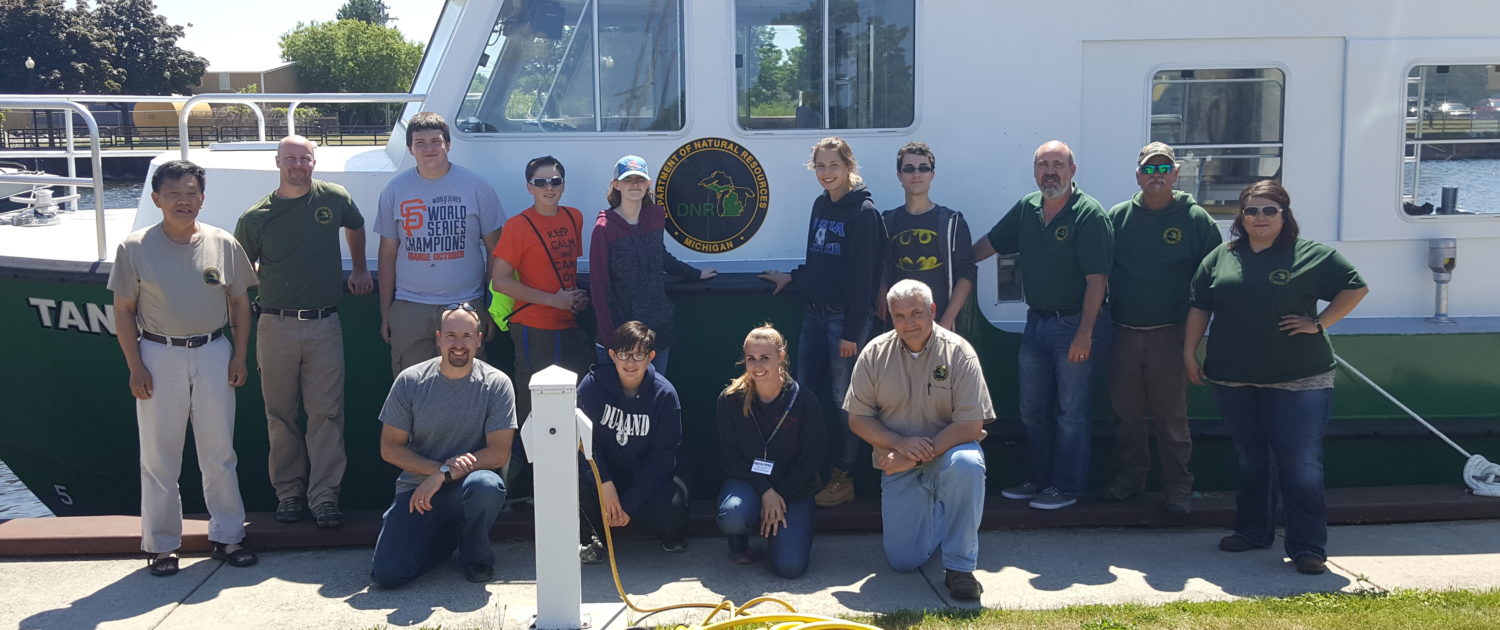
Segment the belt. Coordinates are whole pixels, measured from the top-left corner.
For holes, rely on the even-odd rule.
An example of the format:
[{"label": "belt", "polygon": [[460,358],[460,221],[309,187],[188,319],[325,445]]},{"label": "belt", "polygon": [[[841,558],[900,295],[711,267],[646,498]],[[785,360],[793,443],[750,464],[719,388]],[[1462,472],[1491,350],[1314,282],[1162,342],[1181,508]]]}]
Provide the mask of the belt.
[{"label": "belt", "polygon": [[183,337],[174,337],[162,335],[146,331],[141,331],[141,337],[147,340],[171,346],[193,348],[203,346],[214,340],[218,339],[224,335],[221,329],[208,334]]},{"label": "belt", "polygon": [[321,319],[332,315],[337,312],[337,307],[333,306],[317,309],[282,309],[271,307],[266,307],[257,305],[255,308],[257,316],[262,314],[286,317],[294,317],[299,320],[303,321]]},{"label": "belt", "polygon": [[1082,310],[1078,307],[1067,308],[1054,310],[1028,309],[1028,312],[1041,318],[1060,318],[1070,316],[1078,313]]}]

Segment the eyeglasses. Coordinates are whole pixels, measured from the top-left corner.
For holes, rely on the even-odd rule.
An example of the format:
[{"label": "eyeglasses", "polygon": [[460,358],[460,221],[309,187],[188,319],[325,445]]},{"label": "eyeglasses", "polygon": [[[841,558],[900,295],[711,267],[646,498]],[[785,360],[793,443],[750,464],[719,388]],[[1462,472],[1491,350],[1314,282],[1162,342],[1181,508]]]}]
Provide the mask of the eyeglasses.
[{"label": "eyeglasses", "polygon": [[1248,206],[1242,209],[1242,214],[1246,217],[1253,218],[1262,214],[1268,218],[1277,216],[1282,210],[1279,206],[1269,206],[1258,207]]},{"label": "eyeglasses", "polygon": [[443,307],[443,312],[445,313],[457,310],[461,310],[472,313],[477,313],[477,309],[472,305],[468,303],[451,303]]},{"label": "eyeglasses", "polygon": [[621,361],[634,362],[639,362],[646,361],[651,353],[647,352],[625,352],[615,351],[614,358]]},{"label": "eyeglasses", "polygon": [[1139,166],[1139,172],[1146,175],[1157,174],[1169,174],[1174,170],[1175,166],[1174,164],[1166,164],[1154,165],[1148,164]]},{"label": "eyeglasses", "polygon": [[534,178],[529,180],[530,185],[540,188],[559,187],[563,185],[565,180],[561,175],[549,178]]},{"label": "eyeglasses", "polygon": [[917,165],[908,164],[899,168],[899,172],[906,174],[919,173],[927,174],[935,171],[935,167],[925,163]]}]

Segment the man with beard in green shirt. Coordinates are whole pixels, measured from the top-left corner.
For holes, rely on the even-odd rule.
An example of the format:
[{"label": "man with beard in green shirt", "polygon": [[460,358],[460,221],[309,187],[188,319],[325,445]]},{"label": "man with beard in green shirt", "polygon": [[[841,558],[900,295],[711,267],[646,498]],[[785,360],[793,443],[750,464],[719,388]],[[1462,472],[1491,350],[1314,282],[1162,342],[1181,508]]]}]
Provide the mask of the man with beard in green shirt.
[{"label": "man with beard in green shirt", "polygon": [[1115,258],[1110,283],[1110,307],[1115,326],[1110,364],[1110,392],[1113,409],[1119,422],[1115,438],[1116,474],[1100,493],[1101,501],[1120,502],[1143,492],[1150,467],[1150,437],[1156,437],[1164,496],[1163,510],[1178,518],[1189,514],[1194,476],[1188,469],[1192,448],[1186,405],[1186,381],[1181,353],[1191,279],[1202,259],[1223,241],[1215,220],[1187,193],[1174,189],[1179,172],[1172,146],[1154,141],[1141,149],[1137,160],[1136,179],[1142,191],[1113,207],[1109,214],[1115,235]]}]

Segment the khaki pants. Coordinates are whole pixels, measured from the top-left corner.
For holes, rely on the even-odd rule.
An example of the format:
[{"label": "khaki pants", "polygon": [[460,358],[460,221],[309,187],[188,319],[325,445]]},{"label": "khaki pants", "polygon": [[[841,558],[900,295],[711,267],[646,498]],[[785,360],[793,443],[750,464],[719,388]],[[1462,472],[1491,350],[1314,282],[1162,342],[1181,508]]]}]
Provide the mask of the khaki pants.
[{"label": "khaki pants", "polygon": [[[391,305],[388,317],[391,333],[391,361],[393,377],[407,368],[432,358],[439,356],[436,338],[444,305],[421,304],[397,299]],[[477,309],[483,323],[489,317],[482,302],[482,297],[468,302]],[[483,342],[474,357],[483,360],[486,356]]]},{"label": "khaki pants", "polygon": [[1119,422],[1115,436],[1116,482],[1144,489],[1150,466],[1150,437],[1156,437],[1163,490],[1167,492],[1190,492],[1195,478],[1189,470],[1192,448],[1186,405],[1186,382],[1182,351],[1184,344],[1184,326],[1179,324],[1147,330],[1115,326],[1110,369],[1110,392],[1114,412]]},{"label": "khaki pants", "polygon": [[228,366],[234,350],[229,339],[222,337],[198,348],[171,346],[145,340],[140,341],[141,360],[152,376],[152,398],[136,401],[140,448],[142,550],[152,554],[177,550],[181,546],[182,510],[178,481],[180,475],[186,431],[191,420],[206,506],[210,515],[208,537],[211,541],[229,544],[241,543],[245,535],[244,510],[236,472],[237,459],[233,446],[235,397],[233,388],[228,383]]},{"label": "khaki pants", "polygon": [[[329,501],[337,503],[346,465],[344,438],[344,353],[340,316],[336,313],[320,319],[300,320],[295,317],[263,314],[258,317],[256,346],[269,438],[269,477],[278,499],[306,498],[310,506]],[[299,423],[299,398],[307,419],[305,430]]]}]

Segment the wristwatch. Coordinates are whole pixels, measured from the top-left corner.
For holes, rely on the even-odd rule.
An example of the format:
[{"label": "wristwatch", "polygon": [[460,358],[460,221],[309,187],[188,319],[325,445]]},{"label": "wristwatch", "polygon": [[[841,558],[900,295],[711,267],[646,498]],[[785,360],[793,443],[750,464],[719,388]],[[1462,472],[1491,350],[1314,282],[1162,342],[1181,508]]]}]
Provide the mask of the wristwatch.
[{"label": "wristwatch", "polygon": [[450,483],[454,481],[451,473],[451,469],[448,465],[444,464],[439,467],[438,471],[442,473],[444,477],[446,483]]},{"label": "wristwatch", "polygon": [[1312,318],[1313,322],[1317,327],[1319,333],[1324,333],[1324,328],[1320,321],[1320,317],[1315,316]]}]

